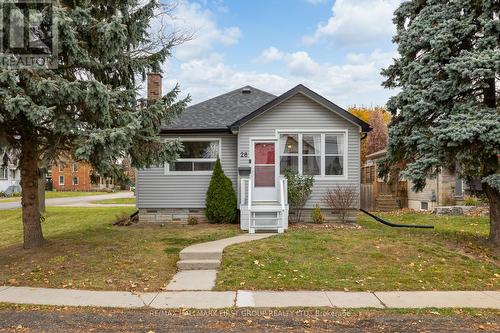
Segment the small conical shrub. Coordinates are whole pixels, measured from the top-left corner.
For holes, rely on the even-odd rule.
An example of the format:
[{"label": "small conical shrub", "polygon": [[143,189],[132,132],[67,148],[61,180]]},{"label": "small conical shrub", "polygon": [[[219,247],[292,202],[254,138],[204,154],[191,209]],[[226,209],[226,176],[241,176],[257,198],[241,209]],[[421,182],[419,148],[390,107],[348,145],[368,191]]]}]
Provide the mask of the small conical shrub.
[{"label": "small conical shrub", "polygon": [[232,182],[224,173],[221,166],[220,160],[218,159],[214,167],[212,176],[206,196],[206,217],[210,223],[236,223],[236,217],[237,201],[236,194],[232,186]]}]

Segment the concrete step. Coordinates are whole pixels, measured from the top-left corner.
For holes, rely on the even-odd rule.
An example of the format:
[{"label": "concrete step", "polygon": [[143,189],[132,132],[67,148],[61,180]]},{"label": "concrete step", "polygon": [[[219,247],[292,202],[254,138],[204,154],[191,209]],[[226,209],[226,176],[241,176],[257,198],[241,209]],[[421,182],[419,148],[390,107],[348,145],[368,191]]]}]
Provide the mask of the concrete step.
[{"label": "concrete step", "polygon": [[217,251],[181,251],[180,254],[180,260],[221,260],[222,256],[222,253]]},{"label": "concrete step", "polygon": [[200,259],[196,259],[194,260],[181,260],[177,262],[177,266],[179,270],[209,270],[218,269],[220,265],[220,260],[212,260],[206,259],[204,260]]}]

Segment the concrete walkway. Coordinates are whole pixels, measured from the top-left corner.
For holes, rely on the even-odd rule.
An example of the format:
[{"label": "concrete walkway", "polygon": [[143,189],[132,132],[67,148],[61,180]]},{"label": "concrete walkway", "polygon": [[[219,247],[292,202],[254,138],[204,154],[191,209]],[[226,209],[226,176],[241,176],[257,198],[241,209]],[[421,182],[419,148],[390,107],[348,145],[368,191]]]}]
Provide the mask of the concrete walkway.
[{"label": "concrete walkway", "polygon": [[[131,198],[135,195],[131,192],[118,192],[114,193],[97,195],[82,196],[78,197],[56,198],[46,199],[46,206],[66,206],[89,207],[101,207],[124,206],[134,206],[136,205],[122,204],[93,204],[92,201],[106,200],[108,199]],[[15,202],[0,202],[0,210],[14,209],[21,208],[21,204],[20,200]]]},{"label": "concrete walkway", "polygon": [[484,308],[500,309],[500,291],[444,291],[384,292],[292,291],[273,292],[267,291],[228,291],[224,292],[206,291],[187,291],[148,293],[138,293],[106,291],[92,291],[0,286],[0,302],[23,304],[63,306],[81,306],[123,308],[142,308],[146,307],[159,309],[178,308],[213,309],[234,307],[245,308],[319,307],[344,308]]},{"label": "concrete walkway", "polygon": [[225,247],[236,244],[251,241],[263,239],[276,234],[245,234],[237,236],[210,242],[197,244],[187,247],[180,252],[180,261],[177,262],[178,272],[167,286],[167,290],[172,291],[176,291],[211,290],[215,285],[217,270],[220,266],[222,258],[223,251]]}]

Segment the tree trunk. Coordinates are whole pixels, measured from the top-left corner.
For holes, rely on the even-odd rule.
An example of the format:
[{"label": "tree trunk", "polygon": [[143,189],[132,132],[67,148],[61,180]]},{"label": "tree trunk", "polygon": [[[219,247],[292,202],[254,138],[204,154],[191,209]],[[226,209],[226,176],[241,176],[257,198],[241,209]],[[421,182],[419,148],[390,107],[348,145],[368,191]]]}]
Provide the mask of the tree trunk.
[{"label": "tree trunk", "polygon": [[42,231],[40,218],[41,218],[39,203],[39,191],[38,193],[39,184],[38,159],[37,152],[32,141],[26,138],[22,138],[21,157],[20,161],[22,196],[22,213],[24,237],[24,243],[23,248],[28,249],[38,247],[44,244],[45,242]]},{"label": "tree trunk", "polygon": [[45,173],[41,173],[39,174],[38,187],[38,194],[39,206],[39,210],[41,214],[45,213],[46,209],[45,200],[45,184],[46,182],[45,177]]},{"label": "tree trunk", "polygon": [[483,184],[485,191],[489,201],[490,211],[490,230],[489,241],[497,247],[500,247],[500,194],[498,190],[486,184]]}]

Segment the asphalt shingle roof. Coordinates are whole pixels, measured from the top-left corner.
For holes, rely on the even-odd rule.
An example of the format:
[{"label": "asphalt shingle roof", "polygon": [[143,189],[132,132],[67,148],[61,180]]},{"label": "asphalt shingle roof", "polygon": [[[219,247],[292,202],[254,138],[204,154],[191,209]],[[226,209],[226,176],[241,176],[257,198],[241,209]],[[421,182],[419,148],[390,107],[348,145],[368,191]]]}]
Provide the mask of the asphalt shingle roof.
[{"label": "asphalt shingle roof", "polygon": [[[208,129],[212,130],[217,129],[228,129],[228,127],[240,119],[248,115],[276,98],[276,96],[250,86],[246,86],[235,90],[194,105],[187,107],[175,122],[169,125],[162,127],[162,130],[179,130]],[[243,93],[244,90],[250,90],[250,93]]]}]

